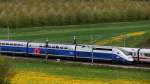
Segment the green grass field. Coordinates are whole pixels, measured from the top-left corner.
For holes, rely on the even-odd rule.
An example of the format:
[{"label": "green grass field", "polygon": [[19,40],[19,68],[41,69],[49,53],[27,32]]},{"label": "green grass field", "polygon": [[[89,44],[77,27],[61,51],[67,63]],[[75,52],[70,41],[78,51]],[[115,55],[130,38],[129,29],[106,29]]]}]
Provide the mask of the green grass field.
[{"label": "green grass field", "polygon": [[[37,77],[38,80],[40,76],[40,72],[41,73],[47,74],[49,76],[54,76],[62,78],[68,77],[70,78],[66,80],[67,83],[67,80],[88,80],[86,81],[92,80],[96,80],[103,81],[103,83],[97,83],[98,81],[94,83],[90,83],[93,84],[102,84],[106,82],[106,84],[118,84],[121,82],[117,82],[107,83],[113,80],[121,81],[124,80],[129,82],[130,83],[124,82],[121,84],[148,84],[150,83],[149,79],[150,75],[150,70],[146,70],[132,69],[124,69],[118,68],[106,67],[91,65],[83,65],[74,63],[65,63],[59,62],[61,63],[50,62],[46,63],[43,61],[37,61],[33,60],[31,61],[27,60],[9,59],[9,61],[12,65],[16,73],[24,71],[24,72],[28,72],[28,74],[33,74],[29,72],[38,72],[39,74],[34,74],[34,75],[38,75]],[[16,79],[18,80],[23,80],[21,75],[20,78]],[[28,78],[24,78],[25,81]],[[78,84],[78,83],[71,83],[74,84]],[[63,83],[58,83],[61,84],[65,84]],[[31,75],[31,79],[32,77],[33,75]],[[81,83],[83,82],[79,83],[80,84],[83,84]],[[25,73],[24,75],[26,75]]]},{"label": "green grass field", "polygon": [[[150,21],[138,21],[136,22],[129,22],[111,23],[106,23],[83,25],[78,25],[60,26],[51,26],[33,27],[15,28],[10,28],[10,39],[15,40],[38,41],[43,42],[48,38],[50,42],[59,43],[72,43],[73,41],[73,36],[76,36],[77,38],[78,43],[89,44],[91,43],[91,38],[89,37],[93,36],[94,40],[94,44],[95,43],[98,41],[99,41],[113,37],[129,33],[138,32],[144,32],[144,35],[138,36],[130,37],[126,39],[126,45],[130,47],[139,47],[143,46],[140,44],[150,38]],[[8,37],[7,33],[8,29],[6,28],[0,28],[0,39],[7,39]],[[106,44],[107,45],[119,46],[123,46],[123,39],[122,39],[118,42],[114,42]],[[150,44],[145,45],[146,46]]]},{"label": "green grass field", "polygon": [[[73,65],[73,63],[69,64],[60,62],[60,63],[51,62],[47,63],[40,61],[31,61],[19,60],[21,61],[17,60],[13,60],[10,62],[14,62],[11,64],[14,64],[15,69],[20,70],[24,70],[29,71],[27,70],[32,71],[30,70],[42,72],[46,73],[50,75],[58,75],[62,76],[64,75],[73,76],[71,77],[75,78],[92,79],[92,77],[96,78],[107,79],[105,78],[111,79],[115,79],[119,78],[121,79],[123,78],[133,80],[131,79],[143,80],[141,79],[146,80],[148,80],[150,75],[149,70],[144,70],[128,69],[115,68],[107,67],[97,66],[87,65],[83,65],[74,63]],[[138,73],[140,74],[136,75],[134,74]]]}]

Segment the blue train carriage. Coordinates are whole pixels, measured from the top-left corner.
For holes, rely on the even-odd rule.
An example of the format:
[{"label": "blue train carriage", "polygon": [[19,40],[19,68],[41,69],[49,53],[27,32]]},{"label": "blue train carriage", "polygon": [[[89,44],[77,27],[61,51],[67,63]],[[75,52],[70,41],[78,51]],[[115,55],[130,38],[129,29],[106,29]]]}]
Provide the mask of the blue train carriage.
[{"label": "blue train carriage", "polygon": [[0,40],[0,51],[1,53],[5,53],[12,54],[10,53],[19,54],[26,54],[26,49],[27,51],[26,45],[27,47],[27,42],[23,42],[13,41],[8,40],[10,41],[6,40]]},{"label": "blue train carriage", "polygon": [[74,55],[74,45],[59,44],[49,44],[47,45],[49,46],[45,46],[48,44],[45,43],[40,43],[30,42],[29,44],[28,42],[27,48],[27,52],[25,52],[29,55],[41,56],[45,56],[47,53],[49,56],[53,56],[66,57],[73,57]]},{"label": "blue train carriage", "polygon": [[78,47],[77,45],[76,52],[77,57],[82,58],[87,58],[91,59],[93,58],[95,60],[102,60],[109,61],[124,62],[132,62],[134,61],[132,56],[125,53],[128,53],[124,51],[120,48],[111,46],[104,46],[90,45],[79,45]]},{"label": "blue train carriage", "polygon": [[46,43],[42,43],[28,42],[13,41],[7,40],[0,40],[0,52],[3,53],[8,53],[21,54],[25,54],[39,56],[43,56],[47,54],[50,55],[60,56],[73,57],[74,55],[74,51],[75,45],[58,44],[48,44],[47,48],[46,45]]},{"label": "blue train carriage", "polygon": [[49,55],[54,55],[60,57],[74,57],[75,55],[75,45],[65,44],[48,44],[48,48],[46,49],[49,51],[47,51]]}]

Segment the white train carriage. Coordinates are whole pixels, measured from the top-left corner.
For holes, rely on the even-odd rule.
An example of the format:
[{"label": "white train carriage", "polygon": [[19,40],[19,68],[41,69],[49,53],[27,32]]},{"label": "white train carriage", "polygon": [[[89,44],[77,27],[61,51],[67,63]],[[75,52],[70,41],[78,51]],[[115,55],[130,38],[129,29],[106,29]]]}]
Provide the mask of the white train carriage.
[{"label": "white train carriage", "polygon": [[139,61],[148,62],[150,62],[150,49],[140,49],[139,54]]},{"label": "white train carriage", "polygon": [[127,54],[131,55],[133,57],[134,61],[141,61],[146,62],[150,62],[150,49],[138,48],[130,48],[124,47],[120,47],[121,49],[127,52]]}]

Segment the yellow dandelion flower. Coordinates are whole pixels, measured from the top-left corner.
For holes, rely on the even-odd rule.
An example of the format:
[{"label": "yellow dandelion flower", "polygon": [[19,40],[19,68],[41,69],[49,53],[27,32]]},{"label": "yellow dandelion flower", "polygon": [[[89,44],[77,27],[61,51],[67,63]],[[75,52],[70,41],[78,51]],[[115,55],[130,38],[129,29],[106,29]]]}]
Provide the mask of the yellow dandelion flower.
[{"label": "yellow dandelion flower", "polygon": [[111,80],[105,79],[107,80],[100,80],[96,79],[90,80],[82,80],[74,79],[70,77],[66,76],[68,77],[64,76],[60,76],[48,75],[41,72],[37,72],[25,71],[21,71],[23,72],[19,72],[14,76],[16,77],[12,78],[11,83],[14,84],[149,84],[150,82],[150,80],[146,81],[147,80],[120,80],[122,79]]},{"label": "yellow dandelion flower", "polygon": [[139,31],[141,32],[132,32],[125,35],[122,35],[116,36],[106,39],[99,41],[98,41],[94,44],[100,45],[104,45],[114,42],[121,42],[125,37],[125,36],[129,37],[140,36],[144,35],[146,33],[143,31]]}]

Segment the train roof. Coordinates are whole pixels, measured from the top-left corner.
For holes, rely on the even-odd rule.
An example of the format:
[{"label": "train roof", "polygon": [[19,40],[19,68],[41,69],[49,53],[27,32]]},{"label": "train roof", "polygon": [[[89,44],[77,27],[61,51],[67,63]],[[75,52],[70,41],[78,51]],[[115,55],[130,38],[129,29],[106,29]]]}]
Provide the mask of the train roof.
[{"label": "train roof", "polygon": [[27,41],[22,41],[10,40],[0,40],[1,41],[12,42],[25,42]]},{"label": "train roof", "polygon": [[[0,41],[5,42],[26,42],[28,41],[23,41],[22,39],[22,41],[10,40],[0,40]],[[41,43],[39,44],[44,43],[46,42],[38,42],[30,41],[30,43]],[[61,42],[60,45],[75,45],[73,44],[63,44]],[[58,45],[59,43],[55,43],[49,42],[49,44],[53,44]]]},{"label": "train roof", "polygon": [[116,46],[102,46],[94,45],[95,48],[104,48],[111,49],[115,47]]},{"label": "train roof", "polygon": [[21,41],[9,40],[0,40],[0,42],[6,42],[10,43],[8,42],[19,43],[27,43],[25,41]]}]

